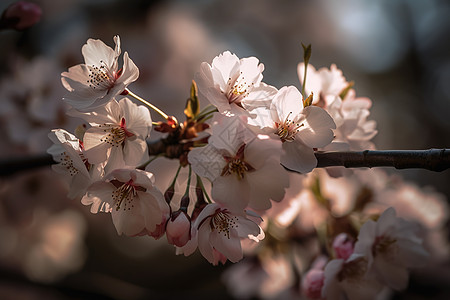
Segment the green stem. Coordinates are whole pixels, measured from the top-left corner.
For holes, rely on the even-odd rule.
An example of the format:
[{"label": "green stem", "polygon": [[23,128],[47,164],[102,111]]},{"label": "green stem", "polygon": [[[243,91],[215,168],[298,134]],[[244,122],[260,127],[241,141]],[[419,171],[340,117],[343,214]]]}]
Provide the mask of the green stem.
[{"label": "green stem", "polygon": [[200,176],[197,175],[197,181],[201,187],[202,190],[207,199],[207,202],[211,204],[212,202],[208,195],[208,193],[206,191],[202,181],[200,177]]},{"label": "green stem", "polygon": [[136,99],[145,104],[158,113],[165,119],[167,120],[170,117],[161,110],[155,106],[144,99],[140,97],[132,92],[127,88],[126,90],[130,96],[134,97]]}]

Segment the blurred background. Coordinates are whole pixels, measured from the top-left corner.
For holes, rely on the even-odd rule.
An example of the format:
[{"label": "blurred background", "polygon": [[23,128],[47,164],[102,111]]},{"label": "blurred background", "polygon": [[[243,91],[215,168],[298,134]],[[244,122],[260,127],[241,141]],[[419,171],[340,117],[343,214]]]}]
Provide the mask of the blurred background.
[{"label": "blurred background", "polygon": [[[256,56],[265,66],[263,81],[278,88],[287,85],[300,86],[296,68],[302,57],[301,42],[312,45],[311,64],[318,68],[336,64],[348,81],[355,81],[356,96],[369,97],[373,103],[370,118],[378,122],[378,135],[373,139],[378,149],[421,149],[450,147],[450,1],[366,0],[278,0],[193,0],[189,1],[101,0],[69,0],[63,1],[35,0],[42,10],[41,22],[24,31],[0,30],[0,128],[2,135],[0,146],[0,160],[44,153],[50,145],[47,135],[52,128],[63,128],[72,132],[78,124],[64,115],[66,108],[61,100],[65,92],[59,76],[69,67],[83,62],[81,48],[88,38],[102,39],[109,46],[114,46],[113,35],[120,35],[123,52],[127,51],[140,70],[140,78],[129,88],[165,111],[181,118],[192,80],[202,61],[210,62],[215,56],[228,49],[239,57]],[[164,299],[178,297],[204,299],[227,299],[232,297],[220,279],[225,266],[213,267],[197,253],[188,258],[177,256],[164,239],[155,242],[151,237],[130,238],[118,236],[108,214],[93,215],[80,202],[66,199],[66,189],[48,167],[0,179],[0,299]],[[388,171],[450,197],[450,171],[437,173],[421,170]],[[438,284],[448,284],[450,280],[449,265],[443,267]],[[4,11],[13,1],[0,0],[0,11]],[[413,299],[413,288],[404,299]]]}]

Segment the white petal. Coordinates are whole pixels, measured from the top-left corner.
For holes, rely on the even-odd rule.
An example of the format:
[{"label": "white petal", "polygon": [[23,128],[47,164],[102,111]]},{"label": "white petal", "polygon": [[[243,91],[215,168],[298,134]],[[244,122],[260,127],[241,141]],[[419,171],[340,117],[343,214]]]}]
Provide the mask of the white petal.
[{"label": "white petal", "polygon": [[82,53],[85,60],[85,64],[90,66],[94,65],[95,66],[101,66],[100,62],[102,61],[109,67],[113,66],[118,56],[116,52],[112,48],[108,46],[101,40],[88,39],[87,43],[82,47]]},{"label": "white petal", "polygon": [[282,147],[286,153],[281,156],[281,164],[288,169],[294,171],[302,173],[307,173],[313,170],[317,165],[317,160],[314,154],[313,149],[305,145],[299,141],[295,140],[292,142],[287,142],[283,143]]},{"label": "white petal", "polygon": [[210,244],[225,256],[232,262],[238,262],[243,258],[243,254],[240,241],[238,237],[235,229],[231,229],[229,236],[223,233],[220,234],[216,231],[211,232],[210,237]]},{"label": "white petal", "polygon": [[123,158],[126,165],[131,166],[136,166],[136,167],[140,164],[149,159],[149,158],[146,141],[142,139],[136,138],[135,140],[131,141],[127,139],[124,144],[123,153]]},{"label": "white petal", "polygon": [[305,108],[303,112],[306,120],[302,123],[306,126],[300,126],[298,134],[297,132],[296,138],[300,138],[306,145],[312,148],[316,148],[323,147],[330,143],[333,139],[334,134],[333,133],[332,128],[335,129],[336,125],[331,117],[326,111],[319,107],[314,106],[310,106]]},{"label": "white petal", "polygon": [[289,120],[293,120],[302,112],[303,108],[302,96],[296,87],[292,86],[284,87],[279,90],[273,101],[271,106],[271,110],[275,112],[278,117],[272,116],[273,120],[277,122],[284,122],[289,115]]},{"label": "white petal", "polygon": [[188,156],[188,160],[191,165],[194,172],[199,176],[208,178],[210,181],[214,181],[221,173],[226,164],[226,162],[223,157],[215,148],[210,145],[205,146],[200,148],[195,148],[189,152]]},{"label": "white petal", "polygon": [[249,197],[250,192],[249,185],[246,178],[240,179],[234,173],[229,175],[223,176],[218,177],[213,183],[211,194],[212,198],[217,202],[222,204],[227,207],[229,207],[233,210],[243,210],[248,204],[250,199]]}]

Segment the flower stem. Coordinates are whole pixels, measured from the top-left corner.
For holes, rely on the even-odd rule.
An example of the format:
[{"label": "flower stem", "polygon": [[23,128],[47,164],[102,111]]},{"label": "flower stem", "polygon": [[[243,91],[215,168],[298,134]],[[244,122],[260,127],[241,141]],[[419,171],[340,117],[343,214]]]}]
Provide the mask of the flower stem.
[{"label": "flower stem", "polygon": [[192,169],[190,164],[189,163],[189,167],[188,180],[186,186],[186,188],[184,196],[188,196],[189,194],[189,189],[191,181]]},{"label": "flower stem", "polygon": [[199,184],[203,192],[207,199],[207,200],[208,203],[212,203],[211,199],[209,197],[207,192],[206,191],[202,181],[200,177],[200,176],[197,175],[197,181]]},{"label": "flower stem", "polygon": [[155,106],[144,99],[140,97],[132,92],[127,88],[126,90],[130,96],[134,97],[136,99],[145,104],[158,113],[165,119],[167,120],[170,117],[161,110]]}]

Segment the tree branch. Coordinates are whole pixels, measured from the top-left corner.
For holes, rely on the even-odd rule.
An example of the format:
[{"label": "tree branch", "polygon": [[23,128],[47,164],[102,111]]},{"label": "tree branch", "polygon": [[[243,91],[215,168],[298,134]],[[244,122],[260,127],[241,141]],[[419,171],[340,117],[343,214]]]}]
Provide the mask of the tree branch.
[{"label": "tree branch", "polygon": [[[341,166],[348,168],[354,168],[393,167],[397,169],[403,169],[416,168],[439,172],[450,168],[450,150],[446,149],[430,149],[428,150],[372,150],[358,151],[336,152],[316,152],[315,155],[318,161],[318,168]],[[42,154],[29,157],[13,158],[4,158],[0,159],[0,177],[12,176],[15,173],[50,165],[54,163],[52,157],[48,154]],[[177,147],[165,143],[163,139],[149,143],[149,155],[163,154],[169,158],[178,158],[181,153]]]}]

